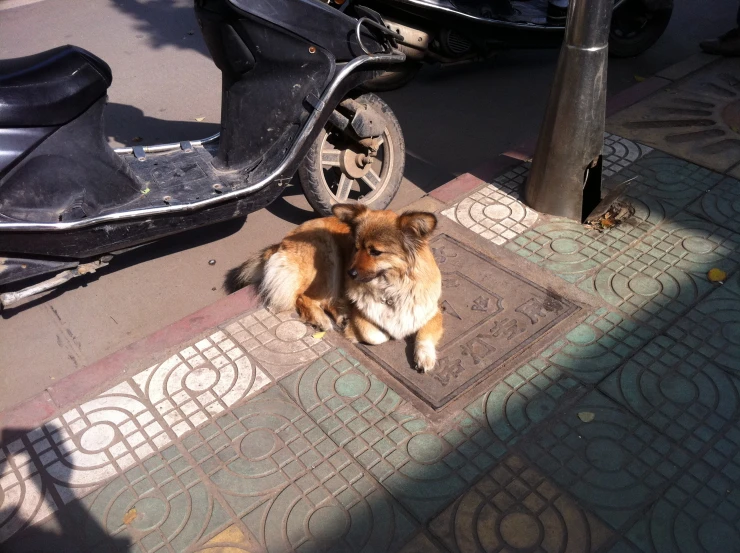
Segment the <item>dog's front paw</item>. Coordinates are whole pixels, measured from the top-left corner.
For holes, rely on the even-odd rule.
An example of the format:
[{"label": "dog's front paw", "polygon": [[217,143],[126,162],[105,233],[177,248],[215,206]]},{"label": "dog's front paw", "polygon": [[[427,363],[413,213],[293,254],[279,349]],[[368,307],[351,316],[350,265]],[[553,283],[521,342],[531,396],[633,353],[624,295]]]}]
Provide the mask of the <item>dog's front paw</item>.
[{"label": "dog's front paw", "polygon": [[427,342],[421,342],[416,344],[414,355],[416,370],[421,373],[429,372],[434,369],[437,360],[435,347],[433,343]]},{"label": "dog's front paw", "polygon": [[349,316],[345,315],[338,315],[335,321],[337,327],[340,331],[344,331],[347,329],[349,322]]}]

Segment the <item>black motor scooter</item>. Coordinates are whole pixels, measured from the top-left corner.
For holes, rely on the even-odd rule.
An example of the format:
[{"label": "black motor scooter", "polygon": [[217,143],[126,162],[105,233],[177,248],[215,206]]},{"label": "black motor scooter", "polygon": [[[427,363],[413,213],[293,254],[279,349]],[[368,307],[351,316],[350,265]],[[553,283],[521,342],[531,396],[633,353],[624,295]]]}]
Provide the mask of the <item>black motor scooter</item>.
[{"label": "black motor scooter", "polygon": [[[486,59],[505,49],[560,48],[565,32],[565,14],[563,9],[555,18],[548,16],[549,0],[328,0],[331,5],[349,14],[356,13],[358,4],[380,13],[389,27],[403,36],[398,46],[407,56],[407,61],[364,85],[364,89],[376,92],[396,89],[410,82],[424,63],[450,65]],[[640,54],[652,46],[663,34],[671,18],[674,0],[615,0],[609,40],[609,54],[614,57],[632,57]],[[587,10],[588,3],[582,3]]]},{"label": "black motor scooter", "polygon": [[[221,133],[208,138],[153,146],[110,149],[104,136],[103,112],[112,78],[109,66],[93,54],[69,45],[23,58],[0,61],[0,285],[7,291],[0,295],[0,307],[7,307],[107,265],[116,254],[160,238],[229,219],[243,217],[275,200],[296,172],[309,202],[321,215],[329,215],[332,203],[357,200],[376,208],[387,207],[400,185],[404,163],[404,143],[398,122],[388,106],[376,96],[352,91],[406,57],[394,47],[397,36],[372,11],[354,18],[316,0],[194,0],[198,21],[212,58],[222,72]],[[29,278],[37,282],[18,291],[6,290]],[[58,274],[40,283],[40,275]]]}]

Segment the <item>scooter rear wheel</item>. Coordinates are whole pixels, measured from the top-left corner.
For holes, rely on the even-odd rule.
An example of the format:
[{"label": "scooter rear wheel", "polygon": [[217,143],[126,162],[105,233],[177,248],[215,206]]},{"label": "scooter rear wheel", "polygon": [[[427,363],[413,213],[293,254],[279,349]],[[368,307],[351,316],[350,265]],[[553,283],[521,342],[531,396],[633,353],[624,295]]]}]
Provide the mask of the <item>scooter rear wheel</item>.
[{"label": "scooter rear wheel", "polygon": [[405,162],[405,146],[400,124],[388,105],[376,95],[369,93],[356,98],[357,103],[367,105],[383,115],[386,121],[386,127],[383,133],[374,143],[375,151],[337,132],[329,125],[321,131],[298,170],[299,182],[310,205],[320,216],[330,216],[332,206],[339,203],[361,202],[372,209],[385,209],[391,203],[401,184]]}]

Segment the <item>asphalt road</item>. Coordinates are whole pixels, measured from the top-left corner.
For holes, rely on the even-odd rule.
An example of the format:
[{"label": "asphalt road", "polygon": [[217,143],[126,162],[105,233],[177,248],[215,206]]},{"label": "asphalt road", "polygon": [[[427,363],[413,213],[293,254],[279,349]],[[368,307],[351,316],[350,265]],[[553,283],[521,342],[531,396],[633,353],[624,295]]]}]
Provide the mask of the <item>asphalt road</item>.
[{"label": "asphalt road", "polygon": [[[3,313],[0,319],[0,411],[39,392],[54,381],[215,301],[224,294],[221,288],[224,273],[251,252],[274,241],[293,226],[312,215],[300,193],[291,189],[267,209],[249,216],[248,220],[221,225],[122,256],[115,265],[23,306]],[[127,144],[139,136],[144,144],[204,137],[217,132],[220,109],[220,75],[207,53],[192,14],[192,0],[0,0],[0,57],[22,56],[70,42],[91,50],[111,64],[114,75],[105,125],[112,145]],[[557,54],[552,51],[512,51],[490,62],[445,69],[427,68],[407,88],[384,95],[401,121],[407,147],[406,178],[393,206],[402,207],[437,186],[516,145],[537,130],[542,117]],[[698,51],[698,40],[721,33],[733,26],[738,0],[715,0],[710,11],[701,0],[677,1],[673,19],[664,37],[649,52],[636,59],[611,61],[609,72],[609,92],[616,92]]]}]

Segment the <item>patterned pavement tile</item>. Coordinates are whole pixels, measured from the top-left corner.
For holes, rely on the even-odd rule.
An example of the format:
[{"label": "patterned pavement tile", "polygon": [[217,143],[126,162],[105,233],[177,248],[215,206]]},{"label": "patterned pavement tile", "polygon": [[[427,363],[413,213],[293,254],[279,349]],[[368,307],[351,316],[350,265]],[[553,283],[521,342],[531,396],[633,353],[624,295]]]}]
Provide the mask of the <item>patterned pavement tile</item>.
[{"label": "patterned pavement tile", "polygon": [[[628,184],[627,193],[632,197],[643,199],[647,196],[651,196],[669,204],[679,207],[684,207],[698,199],[702,194],[717,184],[725,177],[721,174],[658,151],[653,151],[620,172],[620,179],[616,181],[612,180],[611,185],[617,185],[625,180],[635,178]],[[607,187],[611,184],[608,180]]]},{"label": "patterned pavement tile", "polygon": [[574,406],[558,417],[551,426],[524,442],[525,452],[549,478],[576,497],[580,505],[594,513],[615,529],[620,529],[653,501],[659,492],[689,464],[689,454],[621,407],[596,391],[592,391]]},{"label": "patterned pavement tile", "polygon": [[604,142],[602,168],[602,172],[605,177],[611,176],[632,164],[640,158],[650,153],[653,149],[649,147],[619,136],[614,134],[604,133]]},{"label": "patterned pavement tile", "polygon": [[92,519],[82,524],[81,529],[87,543],[94,544],[97,524],[108,536],[126,537],[146,552],[161,550],[167,543],[173,551],[184,551],[205,537],[211,535],[231,520],[226,510],[213,496],[197,470],[192,467],[176,446],[171,446],[138,466],[133,468],[83,499],[82,503]]},{"label": "patterned pavement tile", "polygon": [[407,543],[399,553],[443,553],[443,550],[439,548],[425,535],[420,533]]},{"label": "patterned pavement tile", "polygon": [[254,547],[251,541],[237,525],[231,525],[199,547],[191,551],[195,553],[250,553],[254,551]]},{"label": "patterned pavement tile", "polygon": [[33,452],[33,447],[28,445],[23,439],[18,439],[8,444],[0,444],[0,544],[26,525],[38,523],[56,511],[56,505],[49,493],[47,485],[43,482],[37,467],[32,458]]},{"label": "patterned pavement tile", "polygon": [[543,266],[569,282],[575,282],[582,278],[589,272],[604,264],[618,253],[627,249],[633,243],[642,238],[657,225],[664,221],[666,217],[674,213],[676,209],[650,197],[639,200],[629,197],[635,209],[635,216],[616,227],[604,232],[588,228],[578,223],[562,220],[537,226],[511,241],[505,247],[532,262]]},{"label": "patterned pavement tile", "polygon": [[680,214],[670,222],[656,229],[642,240],[606,264],[593,276],[579,285],[582,289],[598,295],[633,318],[659,329],[671,322],[713,287],[706,277],[707,270],[717,267],[729,272],[739,264],[740,235],[690,215]]},{"label": "patterned pavement tile", "polygon": [[692,347],[683,340],[679,341],[666,336],[658,336],[620,368],[610,375],[598,388],[628,408],[635,414],[690,451],[697,453],[711,441],[732,421],[737,419],[740,414],[740,380],[730,376],[701,354],[699,348]]},{"label": "patterned pavement tile", "polygon": [[740,296],[740,270],[727,279],[723,285],[723,290],[733,293],[736,296]]},{"label": "patterned pavement tile", "polygon": [[515,191],[509,192],[502,191],[493,184],[475,192],[454,206],[441,212],[447,217],[496,244],[501,245],[514,238],[533,225],[537,221],[538,213],[520,201],[519,193]]},{"label": "patterned pavement tile", "polygon": [[594,383],[599,381],[650,340],[655,334],[647,327],[634,322],[619,314],[600,307],[582,323],[552,345],[541,354],[541,358],[572,375],[583,383]]},{"label": "patterned pavement tile", "polygon": [[[477,191],[448,209],[443,211],[442,214],[495,244],[502,245],[514,239],[536,223],[538,214],[522,202],[522,195],[530,167],[529,163],[522,164],[495,178],[492,183]],[[610,176],[620,171],[653,149],[605,132],[603,156],[603,175]]]},{"label": "patterned pavement tile", "polygon": [[580,383],[558,367],[540,358],[536,358],[515,370],[492,389],[469,405],[465,410],[468,414],[481,424],[488,427],[495,436],[504,443],[513,444],[527,431],[553,414],[556,409],[560,409],[585,390]]},{"label": "patterned pavement tile", "polygon": [[124,382],[97,397],[73,409],[28,434],[30,440],[46,475],[50,478],[64,503],[84,495],[104,482],[170,444],[171,438],[156,419],[155,414],[137,395],[130,383]]},{"label": "patterned pavement tile", "polygon": [[290,394],[335,443],[347,451],[421,521],[428,519],[456,497],[479,475],[493,465],[506,451],[502,443],[470,417],[464,417],[457,428],[449,431],[441,438],[429,431],[425,420],[408,413],[412,410],[396,393],[369,373],[358,361],[341,350],[335,350],[305,369],[280,382]]},{"label": "patterned pavement tile", "polygon": [[268,552],[300,551],[305,552],[327,549],[334,551],[381,552],[397,549],[414,532],[414,524],[397,504],[348,454],[337,447],[308,416],[278,388],[272,388],[183,439],[183,444],[236,514]]},{"label": "patterned pavement tile", "polygon": [[505,459],[489,472],[459,499],[430,524],[430,529],[452,553],[481,552],[492,553],[518,551],[530,551],[582,553],[597,551],[611,536],[609,529],[594,516],[585,510],[521,458],[513,456]]},{"label": "patterned pavement tile", "polygon": [[694,351],[698,355],[710,360],[716,365],[740,378],[740,298],[724,287],[711,294],[666,331],[668,336]]},{"label": "patterned pavement tile", "polygon": [[133,379],[142,392],[158,411],[176,435],[180,436],[202,424],[207,420],[243,399],[256,393],[271,381],[262,371],[224,332],[219,331],[190,346],[165,361],[135,375]]},{"label": "patterned pavement tile", "polygon": [[297,320],[297,315],[292,312],[285,312],[274,315],[266,309],[260,310],[222,328],[245,349],[273,379],[277,380],[296,369],[313,361],[331,349],[331,344],[325,339],[317,339],[313,337],[314,331],[308,326]]},{"label": "patterned pavement tile", "polygon": [[731,230],[736,233],[740,233],[740,181],[732,178],[726,178],[714,187],[701,198],[701,202],[695,202],[688,207],[688,211],[696,214],[716,224]]},{"label": "patterned pavement tile", "polygon": [[740,553],[740,431],[736,428],[719,439],[701,459],[683,471],[672,486],[668,489],[628,532],[627,536],[642,551],[652,553]]}]

